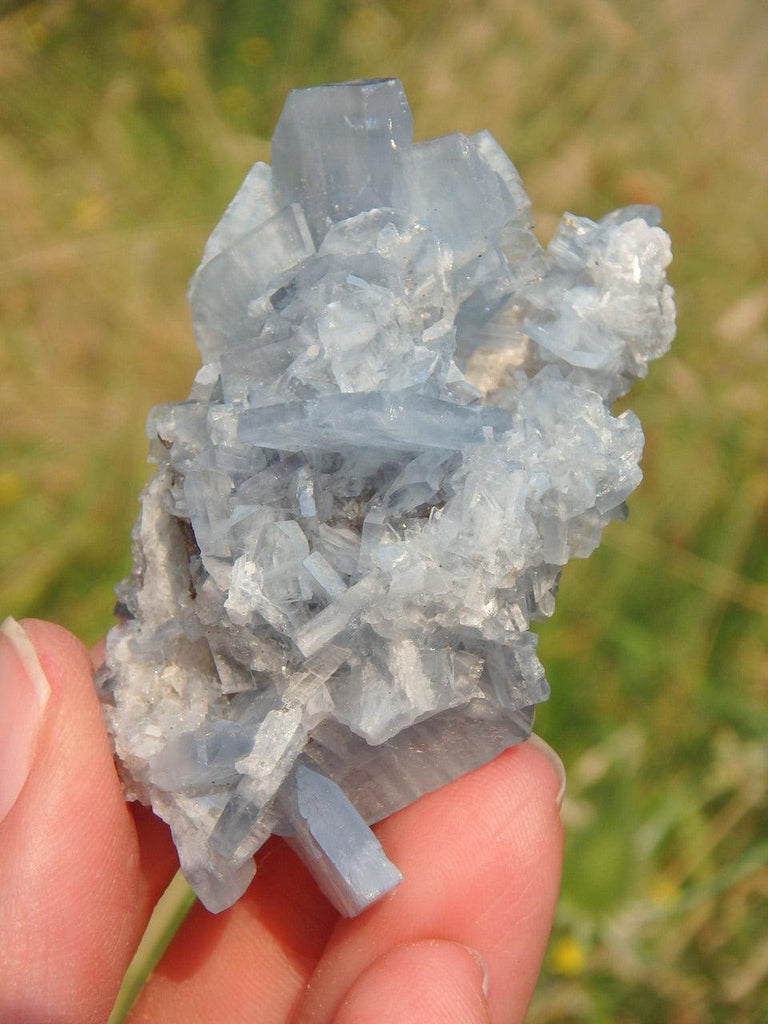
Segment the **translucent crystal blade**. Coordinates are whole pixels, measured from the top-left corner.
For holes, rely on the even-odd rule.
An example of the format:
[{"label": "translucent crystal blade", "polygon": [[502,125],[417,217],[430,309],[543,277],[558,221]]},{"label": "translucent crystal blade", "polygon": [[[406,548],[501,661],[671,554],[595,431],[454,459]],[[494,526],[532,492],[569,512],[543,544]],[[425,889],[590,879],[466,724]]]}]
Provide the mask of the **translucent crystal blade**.
[{"label": "translucent crystal blade", "polygon": [[203,358],[206,362],[221,355],[228,345],[247,342],[255,336],[255,325],[249,313],[250,304],[261,297],[272,281],[310,255],[314,248],[301,207],[295,204],[287,206],[203,265],[192,280],[189,296],[196,336]]},{"label": "translucent crystal blade", "polygon": [[371,824],[406,806],[425,793],[433,791],[491,760],[507,748],[525,740],[530,735],[534,708],[524,708],[512,714],[506,714],[493,707],[488,701],[473,701],[465,707],[449,710],[410,727],[383,744],[373,746],[336,722],[329,720],[313,732],[306,754],[325,776],[334,780],[344,791],[366,821]]},{"label": "translucent crystal blade", "polygon": [[412,117],[401,83],[394,78],[323,86],[308,90],[295,90],[289,94],[272,138],[272,161],[276,187],[285,203],[302,202],[315,241],[319,243],[331,223],[373,208],[391,206],[393,186],[398,167],[396,156],[398,148],[411,142],[412,134]]},{"label": "translucent crystal blade", "polygon": [[488,432],[499,431],[512,424],[511,418],[502,410],[490,407],[470,408],[423,396],[393,392],[335,396],[248,410],[240,418],[239,438],[245,442],[288,451],[316,448],[335,450],[349,446],[390,448],[411,451],[432,447],[454,451],[483,442]]}]

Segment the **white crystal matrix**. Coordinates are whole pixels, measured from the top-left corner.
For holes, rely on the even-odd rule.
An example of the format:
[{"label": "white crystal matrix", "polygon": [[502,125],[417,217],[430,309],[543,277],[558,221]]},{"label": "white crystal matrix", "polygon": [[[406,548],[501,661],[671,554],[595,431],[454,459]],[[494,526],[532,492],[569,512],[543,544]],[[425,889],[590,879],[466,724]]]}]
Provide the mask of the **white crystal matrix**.
[{"label": "white crystal matrix", "polygon": [[610,406],[670,343],[674,333],[673,293],[664,280],[671,248],[653,207],[628,207],[598,221],[566,215],[545,251],[532,233],[529,202],[514,166],[487,131],[413,143],[411,114],[400,82],[388,78],[290,92],[272,140],[273,165],[255,164],[208,241],[189,293],[202,364],[187,401],[153,409],[147,427],[157,471],[144,492],[134,535],[134,574],[117,589],[124,622],[112,629],[98,686],[128,797],[142,800],[171,825],[184,872],[206,906],[219,911],[239,898],[254,874],[253,854],[273,831],[288,837],[342,913],[357,914],[400,880],[367,825],[487,760],[529,734],[533,707],[549,695],[530,624],[552,614],[561,566],[593,551],[608,520],[624,516],[625,500],[639,482],[643,432],[631,411],[614,417]]}]

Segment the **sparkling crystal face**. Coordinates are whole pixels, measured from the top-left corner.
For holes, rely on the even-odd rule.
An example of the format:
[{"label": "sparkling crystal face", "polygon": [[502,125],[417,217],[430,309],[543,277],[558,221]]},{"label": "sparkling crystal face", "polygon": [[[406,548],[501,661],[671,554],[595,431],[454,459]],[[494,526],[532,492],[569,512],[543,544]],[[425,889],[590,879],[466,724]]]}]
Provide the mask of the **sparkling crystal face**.
[{"label": "sparkling crystal face", "polygon": [[484,762],[528,735],[534,706],[549,695],[530,624],[552,614],[560,570],[569,558],[589,555],[608,520],[625,516],[625,500],[639,482],[643,434],[632,412],[613,417],[610,406],[672,341],[675,310],[665,276],[671,248],[653,207],[627,207],[596,222],[566,214],[546,251],[532,234],[529,203],[514,166],[487,131],[413,143],[411,113],[399,81],[382,79],[291,92],[273,137],[273,167],[255,164],[211,236],[188,293],[203,363],[186,402],[153,409],[147,427],[157,472],[145,490],[134,534],[134,573],[118,590],[125,622],[111,630],[99,691],[129,797],[149,803],[171,825],[184,872],[208,908],[219,911],[237,900],[253,875],[252,854],[272,831],[286,834],[340,910],[356,914],[400,879],[366,825]]}]

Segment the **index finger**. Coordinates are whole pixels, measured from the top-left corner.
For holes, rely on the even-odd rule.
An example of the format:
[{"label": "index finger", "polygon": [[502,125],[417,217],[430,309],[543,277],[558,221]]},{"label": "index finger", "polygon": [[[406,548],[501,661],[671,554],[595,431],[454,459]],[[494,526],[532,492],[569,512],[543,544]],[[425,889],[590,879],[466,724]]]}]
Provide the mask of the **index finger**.
[{"label": "index finger", "polygon": [[310,982],[299,1016],[299,1024],[330,1024],[353,983],[369,966],[396,947],[429,939],[445,939],[472,947],[482,955],[488,967],[490,1019],[499,1024],[522,1020],[535,985],[552,922],[559,885],[562,853],[562,832],[557,803],[562,781],[548,756],[529,743],[504,752],[491,763],[425,797],[378,825],[376,831],[388,855],[402,871],[405,878],[395,891],[357,919],[340,921]]}]

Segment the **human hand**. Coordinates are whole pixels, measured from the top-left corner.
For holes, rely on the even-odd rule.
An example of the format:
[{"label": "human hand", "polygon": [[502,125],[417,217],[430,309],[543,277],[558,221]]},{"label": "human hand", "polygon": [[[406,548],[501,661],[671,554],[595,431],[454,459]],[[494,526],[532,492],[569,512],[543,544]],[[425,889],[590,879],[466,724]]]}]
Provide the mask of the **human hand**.
[{"label": "human hand", "polygon": [[[559,881],[562,839],[557,807],[563,778],[554,754],[531,742],[509,750],[486,766],[425,797],[375,826],[384,849],[405,877],[392,893],[354,920],[340,919],[284,842],[272,837],[257,855],[257,876],[245,896],[227,912],[213,916],[196,903],[142,992],[129,1018],[131,1022],[230,1024],[411,1024],[509,1024],[523,1019],[538,974],[552,920]],[[93,684],[90,656],[73,636],[50,623],[5,621],[0,636],[0,1017],[1,1024],[103,1024],[155,903],[179,866],[168,828],[146,808],[124,802]]]}]

